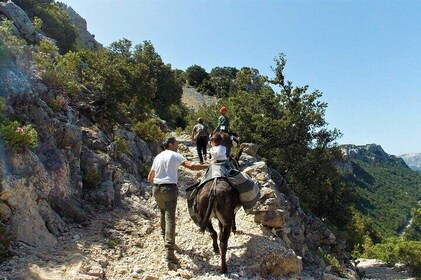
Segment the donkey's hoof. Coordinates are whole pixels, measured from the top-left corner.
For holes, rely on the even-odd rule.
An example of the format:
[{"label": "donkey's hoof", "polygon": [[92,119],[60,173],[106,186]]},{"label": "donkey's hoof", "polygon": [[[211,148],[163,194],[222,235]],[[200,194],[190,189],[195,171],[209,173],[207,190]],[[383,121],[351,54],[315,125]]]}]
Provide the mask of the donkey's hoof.
[{"label": "donkey's hoof", "polygon": [[214,248],[214,250],[213,250],[215,254],[219,255],[220,253],[220,252],[219,248]]}]

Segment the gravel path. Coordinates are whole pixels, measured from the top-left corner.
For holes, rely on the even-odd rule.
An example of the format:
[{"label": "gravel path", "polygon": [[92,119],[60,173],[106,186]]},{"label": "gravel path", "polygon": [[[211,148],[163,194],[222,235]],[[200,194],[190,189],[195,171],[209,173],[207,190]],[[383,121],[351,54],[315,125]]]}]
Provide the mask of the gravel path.
[{"label": "gravel path", "polygon": [[379,260],[373,259],[358,259],[359,263],[358,262],[357,268],[365,273],[365,278],[363,279],[370,280],[415,280],[416,278],[411,277],[409,273],[402,268],[398,266],[394,267],[387,266],[387,264]]},{"label": "gravel path", "polygon": [[[309,280],[314,278],[304,275],[290,278],[270,277],[261,272],[258,265],[262,259],[269,254],[280,254],[286,250],[278,237],[274,237],[271,232],[255,223],[252,215],[246,215],[241,208],[236,217],[238,233],[229,238],[227,258],[228,273],[224,275],[219,274],[220,256],[213,253],[211,239],[208,233],[202,234],[188,215],[187,204],[184,196],[186,188],[202,177],[204,171],[192,172],[181,167],[179,183],[180,193],[178,198],[177,213],[176,243],[179,248],[175,253],[181,264],[177,267],[168,267],[165,258],[164,244],[160,233],[159,212],[154,200],[150,195],[150,187],[145,183],[146,197],[134,196],[125,198],[123,207],[111,211],[92,208],[90,222],[84,225],[68,223],[69,227],[67,232],[58,238],[58,244],[50,248],[34,248],[22,243],[13,246],[14,257],[0,264],[0,279],[14,279],[65,280],[69,279],[84,280],[105,279],[109,280],[148,279],[285,279],[304,279]],[[412,279],[405,273],[368,260],[360,263],[358,267],[366,271],[367,279]],[[198,161],[194,147],[189,144],[187,135],[179,137],[181,151],[188,159]],[[214,219],[214,228],[219,228]]]},{"label": "gravel path", "polygon": [[[211,236],[207,233],[202,234],[188,215],[187,203],[184,197],[185,189],[202,176],[203,171],[191,172],[181,167],[180,178],[180,194],[178,199],[177,212],[176,244],[180,247],[175,253],[180,262],[179,266],[169,268],[165,260],[164,244],[160,232],[158,209],[153,198],[134,196],[125,199],[124,207],[112,211],[92,209],[91,221],[84,226],[70,223],[68,231],[59,238],[59,243],[53,247],[44,249],[34,248],[22,243],[15,244],[13,258],[0,264],[0,279],[117,279],[121,280],[130,279],[271,279],[265,275],[260,275],[256,265],[265,254],[279,250],[286,250],[274,238],[271,233],[254,222],[252,215],[246,215],[241,208],[237,214],[237,234],[232,234],[229,240],[229,246],[227,255],[228,273],[224,275],[219,274],[220,256],[213,254]],[[189,146],[187,134],[183,142],[186,149],[183,153],[188,159],[197,160],[195,146]],[[214,228],[218,229],[215,219]]]}]

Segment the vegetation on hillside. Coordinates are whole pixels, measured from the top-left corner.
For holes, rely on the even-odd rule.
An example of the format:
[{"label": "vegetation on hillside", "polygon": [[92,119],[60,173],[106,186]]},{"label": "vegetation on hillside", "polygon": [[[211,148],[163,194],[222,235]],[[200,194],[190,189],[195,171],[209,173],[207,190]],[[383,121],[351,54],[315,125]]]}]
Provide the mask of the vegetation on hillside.
[{"label": "vegetation on hillside", "polygon": [[[303,208],[321,218],[334,228],[340,236],[345,237],[356,254],[376,254],[380,256],[393,244],[394,252],[404,252],[406,262],[419,265],[411,259],[412,254],[418,252],[419,232],[421,221],[417,203],[421,196],[419,175],[393,163],[383,164],[370,164],[360,161],[352,161],[358,174],[350,183],[344,180],[337,163],[345,161],[336,141],[342,134],[336,129],[329,129],[325,117],[327,104],[321,101],[322,93],[316,90],[310,91],[308,86],[294,86],[284,75],[286,56],[282,54],[275,58],[274,77],[267,77],[260,74],[259,70],[246,66],[239,69],[232,67],[216,67],[209,73],[199,65],[194,65],[185,70],[173,70],[170,64],[164,63],[149,40],[134,46],[130,40],[122,39],[101,50],[76,50],[74,28],[68,21],[68,16],[56,8],[54,0],[15,1],[34,19],[38,16],[43,22],[38,24],[47,35],[57,40],[58,48],[49,41],[42,41],[31,51],[40,78],[57,93],[48,104],[55,111],[65,110],[72,98],[85,99],[97,109],[97,119],[106,120],[107,125],[125,126],[147,141],[155,141],[163,138],[162,124],[157,120],[156,115],[173,128],[190,126],[200,116],[212,127],[216,126],[219,105],[228,106],[232,130],[239,133],[242,142],[254,142],[260,147],[259,153],[269,165],[286,178],[291,188],[300,198]],[[24,43],[10,34],[10,24],[5,20],[0,28],[0,67],[9,67],[20,53]],[[205,93],[220,98],[218,104],[201,108],[192,115],[181,103],[182,87],[185,83]],[[412,208],[413,224],[404,235],[405,240],[390,240],[378,245],[385,237],[393,236],[405,223]],[[126,150],[125,143],[116,139],[120,153]],[[398,260],[394,256],[389,260]],[[278,93],[273,88],[280,88]]]},{"label": "vegetation on hillside", "polygon": [[372,219],[374,227],[381,233],[383,237],[389,237],[396,236],[397,232],[406,224],[410,217],[411,208],[417,207],[418,202],[421,198],[421,176],[415,172],[398,162],[376,162],[368,163],[360,160],[352,159],[352,165],[356,176],[348,179],[353,187],[358,199],[356,202],[356,208],[362,213]]},{"label": "vegetation on hillside", "polygon": [[41,30],[49,37],[55,39],[60,50],[60,53],[65,53],[71,50],[75,50],[76,48],[77,29],[69,20],[69,15],[64,11],[60,9],[57,3],[53,0],[14,0],[13,2],[24,10],[31,19],[33,20],[37,18],[42,21],[42,25]]}]

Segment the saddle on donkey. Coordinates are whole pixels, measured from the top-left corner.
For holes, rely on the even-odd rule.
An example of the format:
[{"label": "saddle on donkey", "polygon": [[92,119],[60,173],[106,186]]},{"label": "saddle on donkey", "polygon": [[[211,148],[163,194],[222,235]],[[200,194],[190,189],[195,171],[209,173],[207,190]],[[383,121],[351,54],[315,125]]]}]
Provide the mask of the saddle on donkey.
[{"label": "saddle on donkey", "polygon": [[189,214],[194,222],[199,225],[201,219],[196,206],[196,197],[198,192],[203,185],[209,181],[214,180],[218,178],[222,178],[227,181],[230,185],[238,191],[242,207],[246,213],[249,213],[260,197],[260,191],[258,186],[251,179],[247,174],[235,169],[229,162],[224,162],[222,163],[213,163],[210,165],[201,181],[190,187],[186,191],[186,195],[188,206]]}]

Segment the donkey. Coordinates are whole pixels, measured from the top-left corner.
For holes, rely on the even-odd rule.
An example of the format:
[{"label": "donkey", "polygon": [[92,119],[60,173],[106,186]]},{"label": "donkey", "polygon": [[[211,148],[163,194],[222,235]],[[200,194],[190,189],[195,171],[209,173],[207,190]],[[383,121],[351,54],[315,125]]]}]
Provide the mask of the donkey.
[{"label": "donkey", "polygon": [[[206,229],[210,232],[213,242],[213,249],[215,253],[221,253],[221,264],[220,269],[221,273],[227,273],[226,257],[229,235],[230,237],[231,230],[236,231],[235,220],[235,213],[241,205],[241,203],[238,191],[234,188],[223,178],[216,178],[205,183],[197,193],[197,206],[198,212],[201,218],[200,227],[202,233]],[[217,238],[217,234],[212,225],[211,218],[214,217],[219,221],[219,239],[220,243],[218,248]],[[242,151],[240,151],[236,157],[231,159],[238,169],[238,160]]]}]

